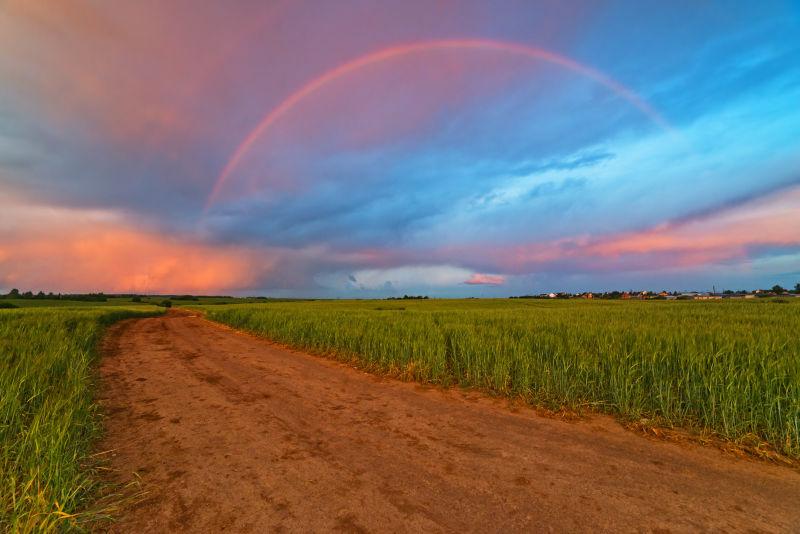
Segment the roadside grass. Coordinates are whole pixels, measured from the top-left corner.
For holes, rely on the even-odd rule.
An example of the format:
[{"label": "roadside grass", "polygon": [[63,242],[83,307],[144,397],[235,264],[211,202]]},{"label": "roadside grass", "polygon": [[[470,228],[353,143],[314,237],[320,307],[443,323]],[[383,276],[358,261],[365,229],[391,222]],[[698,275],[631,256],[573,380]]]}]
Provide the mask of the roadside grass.
[{"label": "roadside grass", "polygon": [[424,382],[482,388],[501,395],[522,396],[532,403],[552,409],[580,410],[588,407],[617,415],[627,421],[651,421],[660,425],[693,429],[739,443],[766,442],[782,454],[797,460],[800,456],[800,302],[776,303],[766,299],[757,301],[687,302],[444,300],[389,302],[381,301],[331,301],[200,307],[209,319],[285,344],[353,363],[372,371]]},{"label": "roadside grass", "polygon": [[88,522],[103,514],[103,510],[87,511],[81,508],[92,498],[97,487],[97,463],[91,456],[91,447],[100,430],[97,408],[93,402],[98,341],[106,325],[124,318],[157,314],[153,307],[94,307],[72,308],[0,309],[0,531],[19,532],[45,532],[57,530],[84,530]]}]

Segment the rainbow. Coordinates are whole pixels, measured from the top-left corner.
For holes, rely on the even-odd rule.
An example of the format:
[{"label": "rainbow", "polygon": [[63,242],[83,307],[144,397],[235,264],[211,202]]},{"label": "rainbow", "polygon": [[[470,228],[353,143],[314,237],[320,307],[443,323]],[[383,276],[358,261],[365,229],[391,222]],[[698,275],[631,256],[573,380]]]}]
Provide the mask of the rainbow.
[{"label": "rainbow", "polygon": [[455,39],[427,41],[398,45],[372,52],[347,62],[324,73],[306,84],[294,92],[268,113],[238,146],[218,177],[206,202],[206,211],[213,205],[233,172],[245,155],[260,138],[280,119],[307,97],[333,81],[357,70],[376,64],[411,54],[447,49],[492,51],[520,56],[557,65],[590,79],[604,86],[626,100],[654,122],[666,130],[673,130],[668,122],[649,104],[629,88],[601,72],[562,55],[540,48],[509,42],[484,39]]}]

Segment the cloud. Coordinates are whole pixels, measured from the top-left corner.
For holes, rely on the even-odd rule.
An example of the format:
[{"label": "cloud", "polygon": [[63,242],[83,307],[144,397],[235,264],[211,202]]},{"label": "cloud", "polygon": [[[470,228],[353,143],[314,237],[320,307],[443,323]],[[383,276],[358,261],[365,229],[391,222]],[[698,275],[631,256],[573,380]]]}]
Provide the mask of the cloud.
[{"label": "cloud", "polygon": [[496,286],[505,284],[506,280],[506,277],[502,275],[497,275],[477,273],[473,273],[464,283],[470,285],[487,285]]},{"label": "cloud", "polygon": [[352,288],[369,291],[390,289],[399,290],[451,287],[457,286],[470,277],[471,273],[467,268],[444,264],[442,265],[407,265],[381,269],[362,269],[355,271],[351,274],[334,272],[318,276],[317,281],[324,287],[335,289],[343,289]]},{"label": "cloud", "polygon": [[118,213],[101,210],[77,210],[31,205],[23,210],[5,210],[0,219],[0,287],[82,292],[87,291],[161,293],[214,293],[255,287],[273,271],[277,259],[266,251],[236,246],[218,246],[206,244],[181,235],[168,235],[137,228],[124,220]]},{"label": "cloud", "polygon": [[[729,272],[739,272],[738,264],[767,268],[771,264],[754,261],[774,254],[786,256],[800,249],[800,187],[796,186],[745,202],[638,231],[569,237],[551,241],[508,246],[475,243],[471,246],[429,250],[371,249],[336,250],[321,245],[297,249],[204,242],[187,235],[167,234],[135,224],[118,212],[10,204],[0,215],[0,286],[67,291],[237,293],[273,289],[312,291],[314,287],[335,292],[361,291],[391,293],[398,291],[434,291],[473,285],[504,286],[509,275],[540,273],[563,276],[581,273],[598,276],[603,273],[670,272],[728,265]],[[480,266],[495,275],[473,269]]]},{"label": "cloud", "polygon": [[578,272],[627,271],[648,270],[657,272],[672,269],[712,265],[733,260],[749,260],[752,256],[772,250],[797,249],[800,245],[800,185],[731,206],[725,205],[716,212],[707,211],[696,217],[687,217],[671,223],[664,223],[644,230],[596,235],[579,235],[551,241],[502,247],[480,246],[460,251],[450,249],[449,254],[459,254],[463,262],[469,258],[476,259],[478,252],[493,259],[484,263],[502,272],[527,273],[541,270]]},{"label": "cloud", "polygon": [[[198,97],[219,96],[225,87],[224,68],[233,53],[247,38],[277,22],[277,6],[264,6],[250,10],[225,10],[225,24],[220,24],[217,8],[183,5],[179,2],[164,4],[105,6],[82,2],[32,2],[9,0],[0,9],[0,48],[12,51],[8,61],[0,61],[0,73],[16,82],[12,87],[34,113],[47,113],[51,126],[67,121],[73,127],[89,128],[106,137],[158,146],[167,141],[174,144],[181,136],[193,136],[213,128],[208,116],[220,111],[199,101]],[[212,45],[208,38],[211,33],[216,37]]]}]

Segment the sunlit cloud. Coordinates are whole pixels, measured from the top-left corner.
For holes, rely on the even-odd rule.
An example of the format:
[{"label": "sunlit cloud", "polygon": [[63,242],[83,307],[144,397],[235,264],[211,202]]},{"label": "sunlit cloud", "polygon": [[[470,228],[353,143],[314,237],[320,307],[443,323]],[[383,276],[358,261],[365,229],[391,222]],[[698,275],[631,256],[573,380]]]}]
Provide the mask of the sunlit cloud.
[{"label": "sunlit cloud", "polygon": [[[553,241],[499,248],[485,245],[476,249],[491,250],[492,265],[505,272],[522,273],[540,270],[567,269],[574,272],[659,270],[705,266],[736,260],[747,260],[758,251],[800,247],[800,187],[793,187],[716,212],[639,231],[593,236],[587,235],[565,238]],[[465,249],[462,256],[474,258],[475,249]]]},{"label": "sunlit cloud", "polygon": [[198,243],[184,237],[140,229],[116,213],[99,210],[78,210],[39,206],[3,212],[0,220],[0,287],[65,291],[97,291],[131,293],[204,293],[245,289],[263,282],[275,266],[275,258],[262,251],[238,246],[221,246]]},{"label": "sunlit cloud", "polygon": [[496,286],[503,285],[506,281],[506,277],[501,275],[497,275],[478,273],[474,273],[463,283],[470,285],[485,285]]}]

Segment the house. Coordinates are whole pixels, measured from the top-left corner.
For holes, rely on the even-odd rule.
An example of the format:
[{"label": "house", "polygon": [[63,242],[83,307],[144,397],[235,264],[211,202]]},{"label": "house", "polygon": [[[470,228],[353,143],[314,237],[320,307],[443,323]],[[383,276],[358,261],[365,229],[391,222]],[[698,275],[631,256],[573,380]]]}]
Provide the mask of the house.
[{"label": "house", "polygon": [[626,291],[624,293],[623,291],[621,298],[626,300],[630,299],[630,293]]}]

